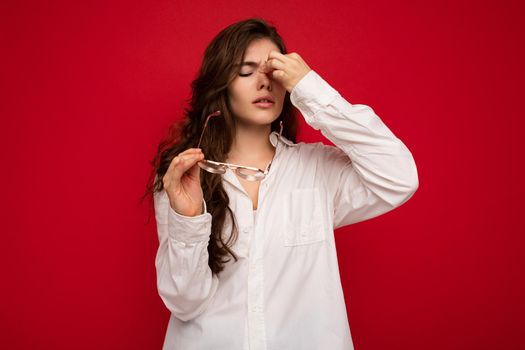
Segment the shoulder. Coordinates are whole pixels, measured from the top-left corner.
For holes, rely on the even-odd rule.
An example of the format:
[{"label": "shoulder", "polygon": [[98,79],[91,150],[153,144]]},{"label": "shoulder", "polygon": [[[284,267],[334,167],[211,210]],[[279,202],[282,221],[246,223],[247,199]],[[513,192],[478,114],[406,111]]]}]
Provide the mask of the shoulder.
[{"label": "shoulder", "polygon": [[348,158],[348,156],[339,148],[332,145],[327,145],[320,141],[318,142],[309,143],[307,142],[300,142],[296,144],[297,152],[303,154],[306,156],[310,156],[314,158],[331,158],[335,157],[340,158]]}]

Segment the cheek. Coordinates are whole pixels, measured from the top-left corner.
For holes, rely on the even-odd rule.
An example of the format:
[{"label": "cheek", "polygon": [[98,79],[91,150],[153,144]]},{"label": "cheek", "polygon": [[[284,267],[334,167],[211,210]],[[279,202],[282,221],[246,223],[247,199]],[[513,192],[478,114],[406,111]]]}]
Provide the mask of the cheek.
[{"label": "cheek", "polygon": [[231,109],[231,111],[235,116],[240,115],[242,115],[244,112],[248,107],[248,103],[244,97],[243,99],[243,95],[234,92],[230,92],[228,97],[229,101],[229,105]]},{"label": "cheek", "polygon": [[235,95],[230,95],[229,99],[230,101],[230,106],[235,110],[238,112],[240,110],[244,109],[248,103],[246,99],[241,95],[236,94],[238,95],[233,94]]},{"label": "cheek", "polygon": [[228,95],[231,103],[237,104],[241,104],[245,103],[248,98],[244,92],[249,90],[246,84],[241,84],[241,82],[237,82],[237,83],[231,86],[228,90]]},{"label": "cheek", "polygon": [[283,87],[283,89],[280,93],[280,97],[279,99],[282,106],[284,103],[285,98],[286,94],[286,91]]},{"label": "cheek", "polygon": [[230,105],[230,106],[234,107],[239,104],[240,100],[239,98],[239,94],[236,92],[239,90],[231,88],[233,89],[228,89],[228,98]]}]

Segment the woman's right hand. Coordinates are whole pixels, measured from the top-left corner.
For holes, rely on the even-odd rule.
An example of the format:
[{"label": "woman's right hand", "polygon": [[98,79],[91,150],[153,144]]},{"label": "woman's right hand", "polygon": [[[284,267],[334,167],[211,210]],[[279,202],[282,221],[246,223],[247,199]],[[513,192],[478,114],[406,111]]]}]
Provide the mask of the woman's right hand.
[{"label": "woman's right hand", "polygon": [[167,193],[169,198],[170,204],[173,210],[182,215],[189,216],[194,216],[202,214],[203,210],[203,193],[200,181],[200,168],[197,163],[205,158],[200,148],[191,148],[182,152],[177,156],[173,158],[163,178],[163,186]]}]

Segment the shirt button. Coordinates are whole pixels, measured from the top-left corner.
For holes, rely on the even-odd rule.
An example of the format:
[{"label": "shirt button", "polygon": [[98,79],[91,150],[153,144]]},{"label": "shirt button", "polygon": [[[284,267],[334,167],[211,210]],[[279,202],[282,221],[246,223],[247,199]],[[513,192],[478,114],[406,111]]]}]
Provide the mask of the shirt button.
[{"label": "shirt button", "polygon": [[243,229],[243,233],[248,234],[250,231],[250,227],[246,227]]}]

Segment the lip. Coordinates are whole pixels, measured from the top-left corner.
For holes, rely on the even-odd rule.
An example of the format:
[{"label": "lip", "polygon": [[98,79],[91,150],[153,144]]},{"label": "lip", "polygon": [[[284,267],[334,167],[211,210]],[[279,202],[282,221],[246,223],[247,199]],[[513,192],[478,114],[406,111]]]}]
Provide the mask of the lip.
[{"label": "lip", "polygon": [[257,106],[263,108],[269,108],[273,106],[275,104],[272,102],[254,102],[255,106]]},{"label": "lip", "polygon": [[[264,95],[256,98],[253,102],[253,103],[258,105],[261,104],[267,104],[271,103],[271,104],[275,103],[275,100],[273,96],[269,95]],[[269,101],[270,102],[255,102],[262,99],[265,99]]]}]

